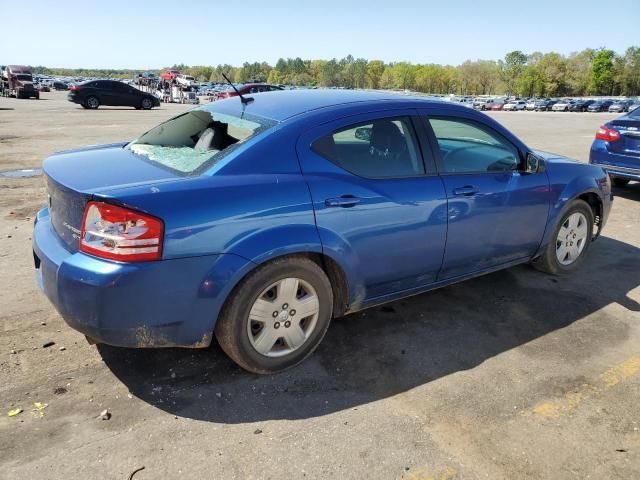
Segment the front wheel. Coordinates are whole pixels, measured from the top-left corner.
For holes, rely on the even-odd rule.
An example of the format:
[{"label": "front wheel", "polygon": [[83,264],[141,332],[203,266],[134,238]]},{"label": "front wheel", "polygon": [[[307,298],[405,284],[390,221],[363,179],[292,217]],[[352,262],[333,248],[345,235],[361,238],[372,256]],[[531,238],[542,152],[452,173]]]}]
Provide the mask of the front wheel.
[{"label": "front wheel", "polygon": [[141,102],[141,107],[146,110],[148,110],[152,108],[153,107],[153,103],[151,99],[149,98],[143,98]]},{"label": "front wheel", "polygon": [[553,235],[540,258],[532,264],[540,270],[555,275],[571,273],[580,267],[590,246],[593,234],[594,215],[589,204],[582,200],[574,200],[561,218],[556,227]]},{"label": "front wheel", "polygon": [[274,373],[295,366],[309,356],[320,343],[326,332],[332,316],[333,294],[329,281],[323,270],[313,261],[304,257],[284,257],[259,267],[242,281],[230,295],[219,317],[215,330],[216,337],[223,350],[242,368],[255,373]]}]

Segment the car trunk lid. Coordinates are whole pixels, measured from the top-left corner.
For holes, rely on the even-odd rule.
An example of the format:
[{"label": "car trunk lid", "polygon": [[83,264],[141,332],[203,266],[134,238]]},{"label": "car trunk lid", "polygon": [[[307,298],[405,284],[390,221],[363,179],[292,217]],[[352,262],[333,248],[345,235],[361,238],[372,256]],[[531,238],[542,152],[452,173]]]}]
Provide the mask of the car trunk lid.
[{"label": "car trunk lid", "polygon": [[52,224],[54,229],[69,250],[74,252],[78,250],[81,225],[86,203],[96,195],[115,189],[174,180],[179,177],[175,173],[151,163],[127,149],[123,148],[125,144],[110,144],[57,153],[45,160],[43,165],[49,197],[49,206]]},{"label": "car trunk lid", "polygon": [[640,120],[634,120],[630,118],[619,118],[609,123],[610,128],[614,129],[620,133],[620,140],[609,143],[609,150],[614,153],[621,154],[629,157],[629,166],[637,168],[640,164]]}]

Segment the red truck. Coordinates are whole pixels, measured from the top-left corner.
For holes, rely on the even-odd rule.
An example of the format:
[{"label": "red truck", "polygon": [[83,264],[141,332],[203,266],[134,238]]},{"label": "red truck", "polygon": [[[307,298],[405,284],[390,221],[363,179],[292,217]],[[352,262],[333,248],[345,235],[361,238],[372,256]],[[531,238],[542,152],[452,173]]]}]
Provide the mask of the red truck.
[{"label": "red truck", "polygon": [[22,98],[34,98],[39,99],[39,92],[35,87],[33,81],[32,72],[29,67],[20,65],[8,65],[2,69],[0,83],[0,94],[5,97],[14,96],[19,99]]},{"label": "red truck", "polygon": [[161,79],[170,82],[176,79],[177,76],[181,74],[180,70],[171,69],[162,73],[160,76]]}]

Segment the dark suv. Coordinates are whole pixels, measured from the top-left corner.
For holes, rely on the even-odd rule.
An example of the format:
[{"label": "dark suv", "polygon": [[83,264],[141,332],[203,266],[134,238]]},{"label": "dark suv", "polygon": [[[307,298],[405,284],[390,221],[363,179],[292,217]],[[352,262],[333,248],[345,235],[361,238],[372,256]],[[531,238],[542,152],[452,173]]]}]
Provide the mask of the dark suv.
[{"label": "dark suv", "polygon": [[127,106],[147,110],[160,105],[159,99],[151,94],[139,90],[131,86],[119,81],[105,80],[95,80],[76,85],[71,88],[67,98],[71,102],[79,104],[84,108],[91,109],[97,109],[100,105],[111,106]]}]

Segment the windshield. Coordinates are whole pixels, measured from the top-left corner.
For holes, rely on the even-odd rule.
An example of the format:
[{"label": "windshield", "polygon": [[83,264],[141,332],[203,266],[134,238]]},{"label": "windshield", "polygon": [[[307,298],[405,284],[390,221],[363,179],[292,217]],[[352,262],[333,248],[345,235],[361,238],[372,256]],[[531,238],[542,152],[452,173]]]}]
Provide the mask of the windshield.
[{"label": "windshield", "polygon": [[17,75],[16,76],[17,80],[24,81],[32,81],[32,76],[28,74],[19,74]]},{"label": "windshield", "polygon": [[241,116],[197,109],[181,115],[157,126],[129,144],[126,148],[152,162],[184,175],[197,175],[214,165],[244,142],[272,127],[277,122],[245,114]]}]

